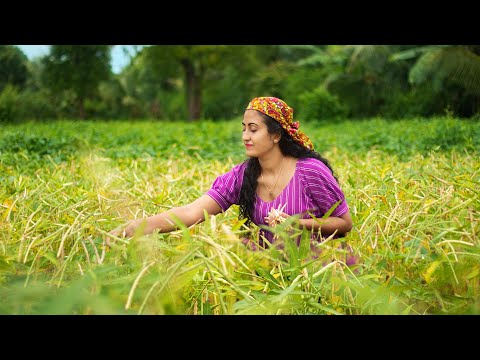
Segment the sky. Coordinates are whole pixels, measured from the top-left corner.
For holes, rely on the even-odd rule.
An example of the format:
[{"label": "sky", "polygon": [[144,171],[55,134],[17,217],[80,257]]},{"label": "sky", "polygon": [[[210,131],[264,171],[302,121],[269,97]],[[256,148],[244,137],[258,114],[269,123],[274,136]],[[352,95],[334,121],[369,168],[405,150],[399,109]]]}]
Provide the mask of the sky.
[{"label": "sky", "polygon": [[[133,45],[114,45],[112,49],[111,59],[112,71],[117,74],[128,64],[129,60],[129,55],[125,53],[125,50],[131,54],[133,51]],[[30,60],[48,54],[50,45],[15,45],[20,48]]]}]

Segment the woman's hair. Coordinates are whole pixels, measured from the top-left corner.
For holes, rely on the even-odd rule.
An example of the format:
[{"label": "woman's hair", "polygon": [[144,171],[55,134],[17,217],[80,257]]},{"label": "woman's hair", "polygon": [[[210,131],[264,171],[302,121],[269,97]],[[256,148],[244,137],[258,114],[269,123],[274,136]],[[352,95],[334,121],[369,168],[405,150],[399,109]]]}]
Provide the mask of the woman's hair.
[{"label": "woman's hair", "polygon": [[[330,170],[335,179],[338,181],[328,160],[324,158],[318,153],[312,150],[307,149],[296,142],[293,139],[276,120],[265,114],[258,112],[263,118],[268,130],[269,134],[282,134],[279,143],[281,152],[285,156],[291,156],[297,158],[314,158],[323,162]],[[255,201],[255,195],[258,182],[257,180],[261,172],[260,164],[257,158],[250,158],[246,160],[247,164],[244,174],[243,182],[239,199],[239,219],[247,219],[245,225],[249,226],[253,220],[251,216]]]}]

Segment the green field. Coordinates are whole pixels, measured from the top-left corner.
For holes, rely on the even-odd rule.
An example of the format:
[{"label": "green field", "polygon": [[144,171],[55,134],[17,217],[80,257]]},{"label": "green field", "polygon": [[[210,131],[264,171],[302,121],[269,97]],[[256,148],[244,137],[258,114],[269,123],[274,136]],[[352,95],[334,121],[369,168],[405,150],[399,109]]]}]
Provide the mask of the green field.
[{"label": "green field", "polygon": [[350,244],[360,259],[357,266],[346,266],[339,240],[329,239],[321,244],[323,256],[313,261],[305,247],[287,246],[285,252],[272,250],[252,252],[239,242],[244,232],[237,218],[238,207],[233,206],[226,213],[207,218],[204,223],[167,234],[137,235],[130,241],[117,241],[110,250],[103,245],[106,233],[128,219],[149,215],[192,201],[209,189],[216,177],[244,159],[244,151],[241,141],[241,120],[218,122],[136,122],[64,121],[1,126],[0,139],[0,314],[480,314],[480,122],[448,118],[388,121],[381,119],[327,123],[302,123],[303,130],[310,136],[318,151],[331,162],[347,198],[354,222],[353,230],[343,240]]}]

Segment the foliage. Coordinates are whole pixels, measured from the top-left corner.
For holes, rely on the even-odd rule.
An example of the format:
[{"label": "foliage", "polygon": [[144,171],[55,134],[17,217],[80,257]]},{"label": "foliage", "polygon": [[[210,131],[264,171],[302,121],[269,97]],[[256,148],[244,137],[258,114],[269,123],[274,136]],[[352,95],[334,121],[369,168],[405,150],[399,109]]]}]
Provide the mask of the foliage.
[{"label": "foliage", "polygon": [[301,110],[298,117],[310,120],[326,120],[343,119],[348,113],[348,109],[345,105],[341,104],[338,97],[329,93],[322,85],[314,90],[309,92],[305,92],[299,95],[299,107]]},{"label": "foliage", "polygon": [[42,88],[35,91],[28,89],[19,93],[18,98],[19,107],[18,108],[18,119],[25,121],[37,120],[41,121],[56,119],[59,114],[61,114],[60,109],[51,99],[49,92],[46,89]]},{"label": "foliage", "polygon": [[337,95],[342,103],[350,110],[350,117],[360,118],[367,116],[380,116],[396,98],[408,90],[407,74],[408,68],[405,63],[389,63],[389,57],[395,50],[396,46],[376,45],[357,45],[344,48],[343,52],[349,56],[348,61],[341,70],[331,74],[325,81],[324,85],[330,93]]},{"label": "foliage", "polygon": [[284,98],[289,100],[288,103],[292,105],[298,114],[303,108],[299,106],[299,97],[306,92],[313,91],[323,84],[328,75],[328,70],[324,68],[293,67],[295,68],[290,69],[288,79],[283,85],[282,94]]},{"label": "foliage", "polygon": [[235,67],[231,66],[226,68],[216,81],[211,81],[204,91],[204,105],[203,110],[204,118],[215,120],[224,120],[242,116],[245,108],[251,98],[250,96],[249,81],[244,78],[242,73],[239,72]]},{"label": "foliage", "polygon": [[0,45],[0,93],[9,84],[19,89],[25,88],[29,75],[27,66],[28,60],[24,53],[16,46],[8,45]]},{"label": "foliage", "polygon": [[[410,71],[409,76],[409,81],[414,84],[420,84],[426,81],[431,81],[434,89],[439,92],[444,82],[454,82],[461,85],[467,90],[477,95],[480,95],[480,56],[472,51],[468,46],[431,46],[427,47],[420,47],[423,51]],[[400,52],[394,59],[403,59]]]},{"label": "foliage", "polygon": [[[139,47],[131,57],[131,63],[119,74],[112,74],[109,65],[109,46],[83,45],[54,45],[47,56],[29,62],[16,46],[0,46],[0,89],[8,82],[17,89],[20,107],[15,115],[9,115],[10,121],[41,120],[68,118],[109,119],[140,119],[175,120],[207,118],[213,120],[231,119],[239,116],[250,99],[256,96],[271,95],[285,99],[299,115],[302,110],[300,97],[321,87],[337,98],[341,106],[348,109],[348,118],[357,119],[374,116],[382,116],[392,119],[421,116],[442,116],[446,114],[472,119],[480,114],[479,75],[480,45],[302,45],[160,45]],[[309,110],[311,118],[322,118],[322,113],[314,114]],[[4,99],[14,96],[10,89]]]},{"label": "foliage", "polygon": [[[395,62],[399,62],[405,59],[415,58],[416,61],[409,71],[408,79],[410,83],[416,86],[428,83],[428,88],[441,103],[440,107],[449,109],[459,116],[471,116],[480,111],[480,52],[477,45],[431,45],[429,46],[418,46],[393,54],[391,58]],[[439,112],[430,110],[428,114],[439,114]]]},{"label": "foliage", "polygon": [[209,82],[224,78],[224,73],[233,67],[247,77],[252,74],[258,64],[263,63],[256,52],[264,56],[266,52],[260,51],[254,46],[233,45],[164,45],[160,46],[151,46],[141,50],[146,62],[150,64],[154,76],[165,79],[181,74],[185,96],[186,114],[188,120],[198,120],[204,112],[203,92],[209,88]]},{"label": "foliage", "polygon": [[43,82],[52,92],[72,91],[75,95],[79,107],[78,111],[81,118],[85,117],[83,106],[85,99],[92,97],[97,93],[99,83],[103,80],[107,80],[111,74],[110,63],[110,45],[52,45],[50,52],[43,60],[43,65],[45,66]]},{"label": "foliage", "polygon": [[[98,92],[99,90],[99,96],[93,100],[91,100],[94,104],[92,113],[92,117],[97,118],[103,118],[110,119],[127,117],[122,106],[121,100],[125,96],[125,92],[118,78],[113,76],[110,80],[100,82]],[[89,114],[89,106],[86,102],[86,110]]]},{"label": "foliage", "polygon": [[53,96],[50,92],[43,88],[36,90],[28,88],[23,91],[20,91],[11,85],[7,85],[0,94],[0,122],[19,123],[24,121],[39,120],[43,121],[55,119],[58,117],[72,117],[76,114],[72,107],[75,100],[74,94],[70,92],[64,92]]},{"label": "foliage", "polygon": [[0,122],[13,122],[18,121],[19,105],[19,96],[17,88],[9,84],[7,84],[0,93]]},{"label": "foliage", "polygon": [[[187,114],[185,104],[183,81],[175,76],[181,76],[176,71],[175,63],[166,61],[163,57],[159,59],[161,66],[156,63],[156,57],[152,61],[152,56],[146,47],[135,57],[131,63],[118,77],[124,93],[122,100],[122,105],[127,118],[152,118],[166,120],[178,120],[185,119]],[[157,68],[160,67],[161,71]]]},{"label": "foliage", "polygon": [[283,99],[287,99],[284,93],[284,89],[294,68],[294,64],[280,60],[279,61],[273,62],[264,67],[251,82],[252,86],[252,92],[258,96],[275,96]]}]

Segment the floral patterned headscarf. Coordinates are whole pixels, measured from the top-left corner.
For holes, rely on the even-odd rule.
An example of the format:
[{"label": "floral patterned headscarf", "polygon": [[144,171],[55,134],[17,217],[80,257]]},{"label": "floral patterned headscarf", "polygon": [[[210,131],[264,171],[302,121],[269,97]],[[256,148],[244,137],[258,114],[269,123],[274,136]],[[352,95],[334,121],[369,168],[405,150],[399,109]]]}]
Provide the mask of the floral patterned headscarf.
[{"label": "floral patterned headscarf", "polygon": [[299,121],[293,122],[293,109],[282,100],[275,97],[255,97],[248,105],[246,110],[256,110],[271,117],[281,124],[281,125],[287,132],[297,143],[310,150],[314,150],[313,142],[303,133],[299,129]]}]

